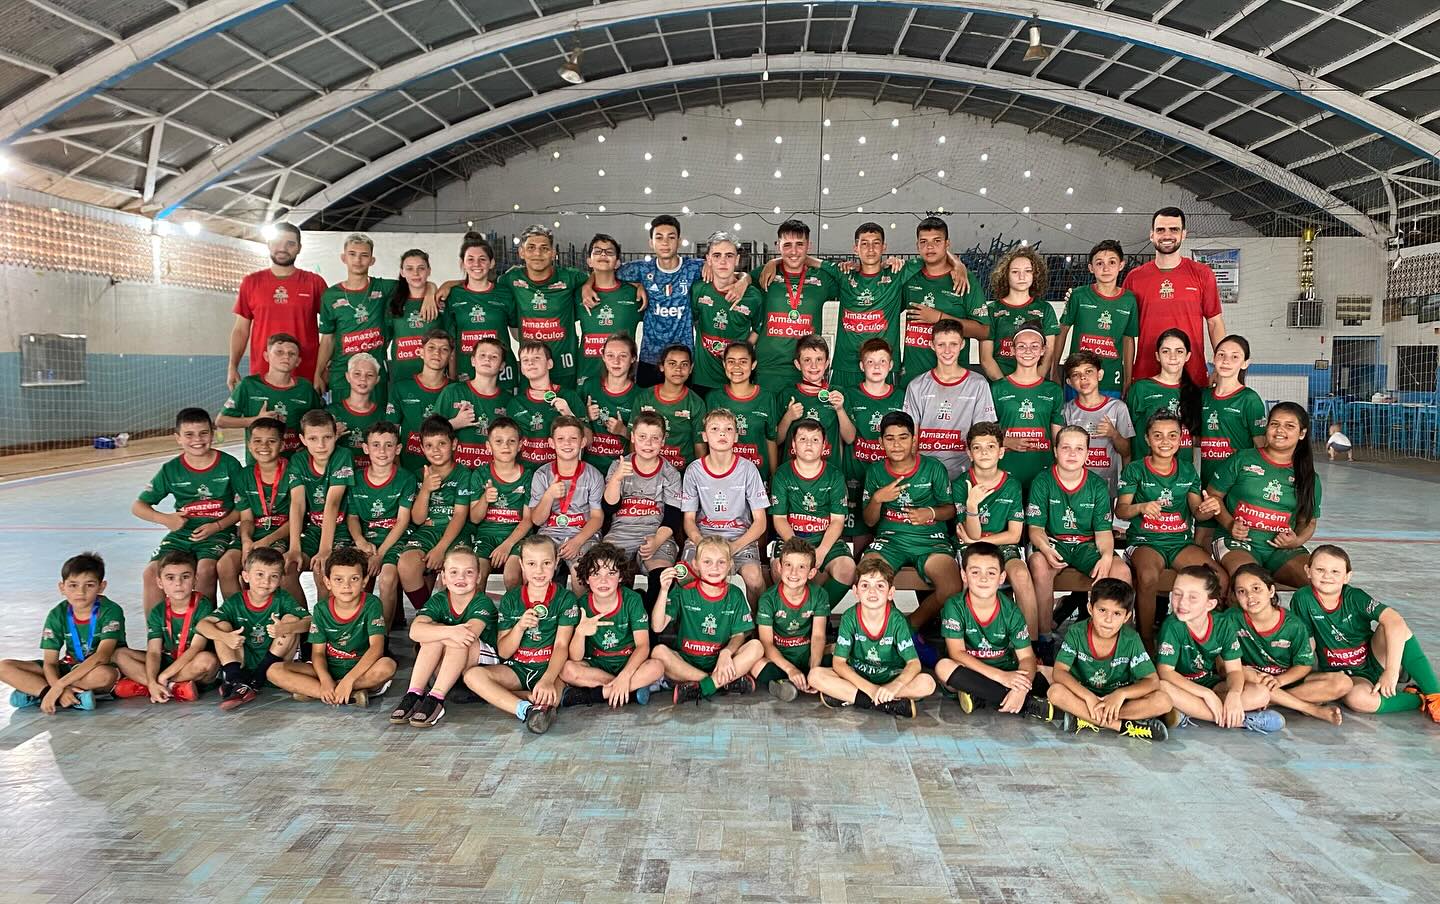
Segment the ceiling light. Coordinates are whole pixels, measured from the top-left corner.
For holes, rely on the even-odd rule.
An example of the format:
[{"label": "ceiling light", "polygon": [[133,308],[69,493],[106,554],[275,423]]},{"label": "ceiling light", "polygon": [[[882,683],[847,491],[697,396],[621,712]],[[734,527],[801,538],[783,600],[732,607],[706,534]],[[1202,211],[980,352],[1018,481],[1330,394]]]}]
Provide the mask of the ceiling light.
[{"label": "ceiling light", "polygon": [[652,225],[650,221],[646,221],[643,228],[648,232]]},{"label": "ceiling light", "polygon": [[863,213],[864,211],[864,207],[862,206],[857,206],[856,210],[858,214],[859,213]]},{"label": "ceiling light", "polygon": [[988,161],[989,157],[988,153],[982,153],[980,156],[980,162],[984,162]]},{"label": "ceiling light", "polygon": [[1075,190],[1073,186],[1071,187],[1067,187],[1066,192],[1067,195],[1073,195]]},{"label": "ceiling light", "polygon": [[649,161],[653,159],[652,152],[646,151],[643,156],[643,160]]},{"label": "ceiling light", "polygon": [[831,119],[827,117],[823,121],[823,126],[827,128],[831,126]]},{"label": "ceiling light", "polygon": [[579,51],[566,55],[565,62],[557,69],[557,73],[562,80],[569,84],[578,85],[584,83],[584,77],[579,68],[580,58]]},{"label": "ceiling light", "polygon": [[556,185],[552,187],[552,192],[555,193],[559,193],[560,191],[560,186]]},{"label": "ceiling light", "polygon": [[737,152],[734,156],[734,160],[738,162],[743,161],[744,158],[742,153]]},{"label": "ceiling light", "polygon": [[648,195],[652,193],[652,189],[650,186],[646,186],[642,189],[644,194]]},{"label": "ceiling light", "polygon": [[474,220],[466,220],[467,230],[473,230],[474,226]]},{"label": "ceiling light", "polygon": [[937,171],[937,177],[940,179],[944,179],[946,176],[946,171],[942,169]]},{"label": "ceiling light", "polygon": [[[3,155],[0,155],[0,174],[6,173],[10,168],[10,163],[9,158]],[[827,124],[828,126],[828,119]]]},{"label": "ceiling light", "polygon": [[606,175],[606,171],[604,169],[601,169],[597,170],[597,175],[601,177],[603,177]]},{"label": "ceiling light", "polygon": [[889,158],[893,161],[898,161],[899,157],[898,152],[892,152]]},{"label": "ceiling light", "polygon": [[865,175],[865,171],[863,170],[859,170],[858,173],[858,177],[863,178]]},{"label": "ceiling light", "polygon": [[688,215],[692,212],[688,206],[682,206],[681,210],[682,214]]},{"label": "ceiling light", "polygon": [[894,187],[893,186],[890,190],[890,194],[894,195],[898,193],[898,188]]},{"label": "ceiling light", "polygon": [[519,236],[515,237],[512,237],[512,245],[518,246],[520,242]]},{"label": "ceiling light", "polygon": [[1073,258],[1071,255],[1067,255],[1065,259],[1067,264],[1073,262]]},{"label": "ceiling light", "polygon": [[1028,25],[1028,46],[1023,55],[1023,62],[1037,62],[1045,59],[1050,53],[1050,49],[1041,44],[1040,26],[1038,19],[1032,18]]},{"label": "ceiling light", "polygon": [[898,118],[892,118],[890,125],[893,129],[899,126],[900,122]]},{"label": "ceiling light", "polygon": [[1022,208],[1022,213],[1029,214],[1031,210],[1030,206],[1027,205]]},{"label": "ceiling light", "polygon": [[1023,173],[1023,177],[1027,179],[1031,177],[1033,171],[1026,169]]},{"label": "ceiling light", "polygon": [[987,187],[981,187],[978,193],[983,196],[987,195],[988,191]]},{"label": "ceiling light", "polygon": [[778,205],[773,208],[773,213],[777,215],[781,213],[781,209]]},{"label": "ceiling light", "polygon": [[606,136],[603,134],[598,134],[597,139],[598,143],[604,143],[606,140]]},{"label": "ceiling light", "polygon": [[862,135],[858,137],[858,143],[862,145],[866,143],[866,137]]},{"label": "ceiling light", "polygon": [[822,187],[822,193],[823,195],[827,195],[831,192],[828,186],[824,187]]},{"label": "ceiling light", "polygon": [[889,228],[893,230],[897,228],[897,224],[893,222],[891,222]]},{"label": "ceiling light", "polygon": [[828,230],[829,228],[829,224],[827,223],[822,223],[822,227],[821,225],[822,230]]},{"label": "ceiling light", "polygon": [[554,221],[553,224],[553,228],[559,229],[560,225],[560,221]]},{"label": "ceiling light", "polygon": [[682,169],[680,174],[682,178],[689,178],[689,173],[688,169]]},{"label": "ceiling light", "polygon": [[764,81],[769,81],[770,76],[769,72],[767,67],[767,69],[763,70],[761,80]]},{"label": "ceiling light", "polygon": [[937,212],[940,213],[944,213],[946,209],[942,206],[938,206],[940,207],[937,207]]},{"label": "ceiling light", "polygon": [[1118,214],[1123,214],[1124,212],[1124,207],[1122,206],[1118,206],[1120,207],[1117,207],[1115,212]]},{"label": "ceiling light", "polygon": [[690,241],[687,239],[682,239],[681,244],[682,248],[686,248],[690,247]]},{"label": "ceiling light", "polygon": [[557,150],[552,152],[552,158],[557,160],[560,156],[560,152]]},{"label": "ceiling light", "polygon": [[520,211],[520,204],[516,203],[512,205],[512,209],[516,211]]},{"label": "ceiling light", "polygon": [[783,143],[783,136],[776,135],[774,139],[774,143],[778,145]]},{"label": "ceiling light", "polygon": [[827,152],[822,154],[822,161],[829,162],[832,156]]},{"label": "ceiling light", "polygon": [[733,231],[741,231],[742,227],[742,223],[737,222],[733,224]]},{"label": "ceiling light", "polygon": [[201,225],[198,221],[190,220],[183,223],[183,229],[188,235],[195,236],[201,232]]},{"label": "ceiling light", "polygon": [[740,186],[736,186],[733,190],[733,194],[738,196],[742,194],[742,190]]},{"label": "ceiling light", "polygon": [[1022,247],[1028,247],[1029,243],[1028,244],[1028,239],[1022,239],[1020,243]]},{"label": "ceiling light", "polygon": [[734,121],[734,125],[737,127],[741,127],[743,124],[743,120],[738,117]]},{"label": "ceiling light", "polygon": [[946,143],[946,135],[939,135],[936,143],[942,144]]},{"label": "ceiling light", "polygon": [[1072,225],[1074,224],[1067,222],[1064,226],[1065,231],[1071,231],[1072,229]]},{"label": "ceiling light", "polygon": [[782,170],[777,169],[772,174],[773,178],[778,179],[782,178]]},{"label": "ceiling light", "polygon": [[278,235],[278,231],[273,223],[267,222],[261,227],[260,234],[263,240],[267,242],[271,241]]},{"label": "ceiling light", "polygon": [[598,206],[597,210],[600,212],[605,212],[606,210],[606,206],[602,204]]}]

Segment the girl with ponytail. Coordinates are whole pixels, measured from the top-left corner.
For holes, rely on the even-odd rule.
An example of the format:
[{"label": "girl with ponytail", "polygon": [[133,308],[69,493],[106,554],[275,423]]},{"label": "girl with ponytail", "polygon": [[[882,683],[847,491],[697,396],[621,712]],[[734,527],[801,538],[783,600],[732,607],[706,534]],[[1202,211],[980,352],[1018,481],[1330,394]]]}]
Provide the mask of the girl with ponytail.
[{"label": "girl with ponytail", "polygon": [[[1245,375],[1250,359],[1250,345],[1243,336],[1233,334],[1225,337],[1215,347],[1214,361],[1215,385],[1203,390],[1199,438],[1201,486],[1209,484],[1226,460],[1242,449],[1263,446],[1267,419],[1264,402],[1257,392],[1245,385]],[[1215,526],[1214,520],[1204,520],[1196,524],[1197,543],[1207,548],[1210,544]]]},{"label": "girl with ponytail", "polygon": [[[1183,330],[1171,328],[1163,332],[1158,339],[1154,353],[1159,363],[1159,373],[1154,377],[1137,380],[1131,385],[1125,400],[1133,423],[1145,425],[1156,411],[1167,409],[1179,416],[1182,425],[1181,454],[1193,447],[1200,432],[1202,403],[1201,390],[1194,382],[1186,368],[1192,353],[1191,339]],[[1143,458],[1149,451],[1145,437],[1137,432],[1132,442],[1132,460]]]}]

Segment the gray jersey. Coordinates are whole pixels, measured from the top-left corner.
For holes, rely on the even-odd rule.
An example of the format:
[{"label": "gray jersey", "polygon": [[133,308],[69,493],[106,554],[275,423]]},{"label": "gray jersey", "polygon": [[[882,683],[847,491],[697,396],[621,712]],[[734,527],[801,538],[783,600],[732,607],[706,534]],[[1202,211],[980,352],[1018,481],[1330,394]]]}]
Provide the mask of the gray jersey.
[{"label": "gray jersey", "polygon": [[1097,434],[1098,424],[1108,418],[1122,437],[1133,439],[1135,432],[1128,409],[1123,401],[1107,397],[1102,405],[1094,409],[1084,408],[1076,399],[1066,403],[1063,409],[1063,416],[1067,425],[1081,426],[1090,434],[1087,468],[1108,483],[1112,497],[1116,494],[1119,476],[1123,463],[1112,441]]},{"label": "gray jersey", "polygon": [[[549,517],[538,533],[561,543],[577,535],[584,526],[592,510],[600,510],[603,505],[604,481],[597,469],[588,463],[580,462],[578,471],[566,491],[552,502]],[[532,480],[530,502],[531,509],[541,504],[541,499],[556,477],[556,462],[550,462],[536,468]]]},{"label": "gray jersey", "polygon": [[[665,505],[681,508],[681,474],[669,463],[660,458],[657,468],[649,474],[642,474],[638,468],[620,481],[620,501],[605,540],[628,550],[635,550],[646,539],[655,534],[662,525]],[[620,467],[620,461],[611,464],[606,476],[606,483]],[[632,455],[630,459],[633,467],[635,461]]]},{"label": "gray jersey", "polygon": [[915,420],[918,452],[939,460],[953,481],[969,468],[971,461],[966,444],[966,436],[971,426],[977,422],[996,421],[996,416],[990,386],[982,375],[967,370],[954,382],[942,382],[936,379],[933,371],[928,371],[913,380],[905,391],[903,410]]},{"label": "gray jersey", "polygon": [[769,494],[757,467],[750,461],[736,456],[733,466],[725,473],[717,474],[710,471],[703,459],[692,462],[686,468],[682,483],[681,506],[683,511],[696,513],[698,527],[702,534],[720,536],[731,541],[747,531],[755,521],[752,511],[762,511],[769,506]]}]

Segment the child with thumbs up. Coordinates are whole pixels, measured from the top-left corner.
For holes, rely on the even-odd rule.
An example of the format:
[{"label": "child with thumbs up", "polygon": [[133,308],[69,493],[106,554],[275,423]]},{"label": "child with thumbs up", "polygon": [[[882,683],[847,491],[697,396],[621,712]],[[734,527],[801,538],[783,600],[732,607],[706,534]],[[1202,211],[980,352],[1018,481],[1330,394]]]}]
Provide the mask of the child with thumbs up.
[{"label": "child with thumbs up", "polygon": [[227,598],[214,613],[201,620],[196,633],[212,642],[221,665],[221,709],[228,711],[253,700],[266,682],[266,674],[271,666],[291,659],[296,651],[300,636],[309,632],[311,625],[309,613],[280,585],[285,568],[285,556],[271,547],[254,547],[246,558],[242,575],[247,588]]},{"label": "child with thumbs up", "polygon": [[576,574],[588,592],[581,598],[578,623],[570,640],[569,656],[560,675],[566,686],[561,698],[563,706],[602,703],[618,709],[632,698],[642,706],[649,701],[649,686],[664,676],[664,665],[650,656],[649,616],[639,594],[624,585],[633,557],[614,544],[600,543],[591,548],[580,560]]}]

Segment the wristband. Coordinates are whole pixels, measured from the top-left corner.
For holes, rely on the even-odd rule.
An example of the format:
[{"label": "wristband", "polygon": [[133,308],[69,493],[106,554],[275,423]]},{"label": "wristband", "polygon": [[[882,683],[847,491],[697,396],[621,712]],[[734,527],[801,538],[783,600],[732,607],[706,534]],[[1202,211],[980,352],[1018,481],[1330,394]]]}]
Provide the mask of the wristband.
[{"label": "wristband", "polygon": [[973,517],[979,518],[979,513],[975,510],[971,510],[967,508],[963,513],[966,518]]}]

